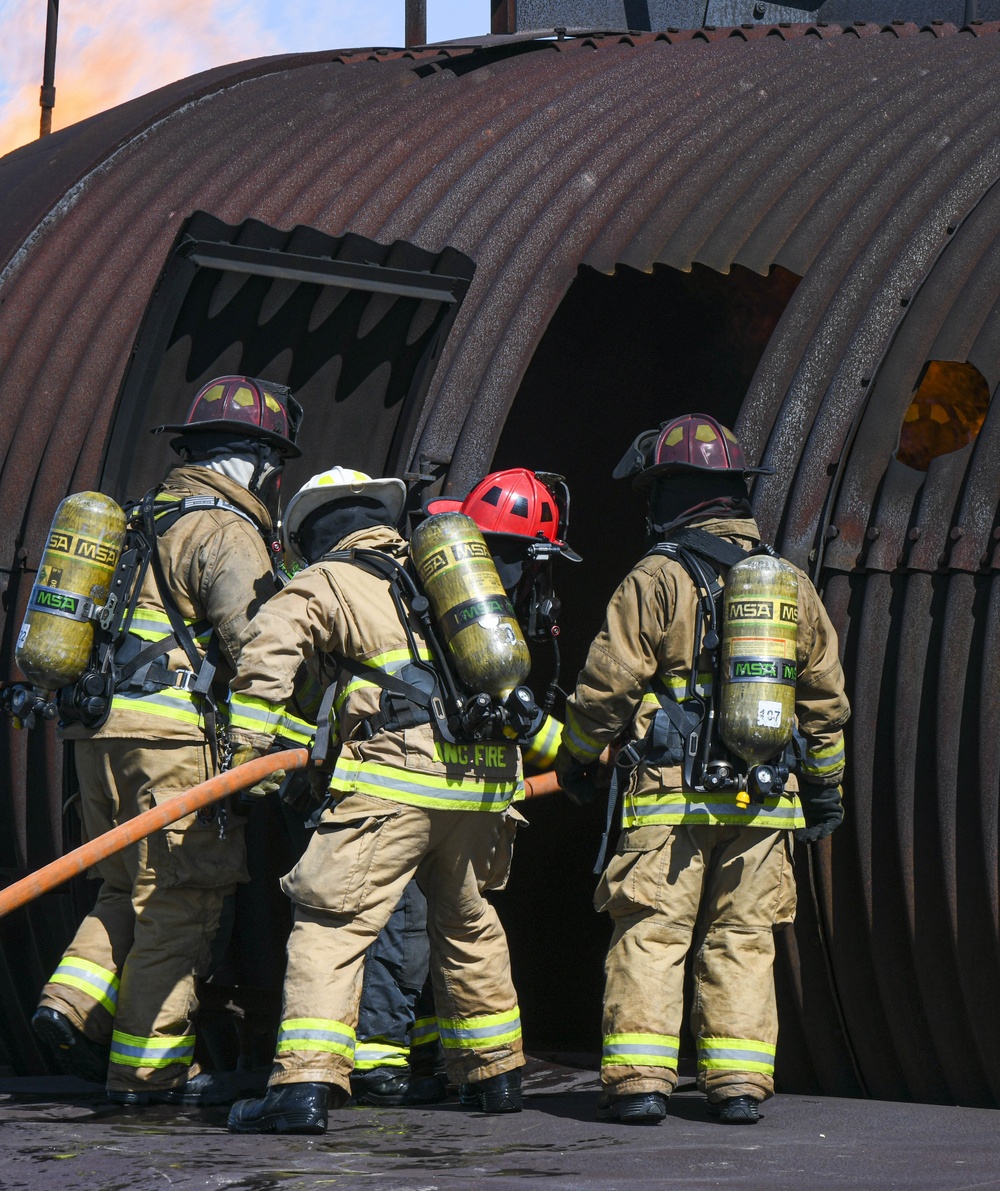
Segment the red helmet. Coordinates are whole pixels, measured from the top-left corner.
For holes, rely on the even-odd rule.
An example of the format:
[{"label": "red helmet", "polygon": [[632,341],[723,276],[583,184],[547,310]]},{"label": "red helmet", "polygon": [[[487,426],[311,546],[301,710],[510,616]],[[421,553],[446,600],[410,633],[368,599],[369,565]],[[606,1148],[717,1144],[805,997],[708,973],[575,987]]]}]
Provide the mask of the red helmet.
[{"label": "red helmet", "polygon": [[203,386],[196,394],[184,423],[158,426],[152,432],[219,431],[238,432],[270,442],[287,458],[300,457],[301,451],[295,444],[303,410],[286,386],[269,381],[237,375],[214,378]]},{"label": "red helmet", "polygon": [[568,492],[563,477],[543,472],[533,472],[523,467],[490,473],[475,486],[463,500],[448,498],[433,498],[425,503],[425,511],[430,515],[447,511],[459,511],[471,517],[484,534],[529,539],[527,544],[548,545],[548,549],[536,553],[558,554],[578,562],[579,556],[569,548],[564,539],[568,516]]},{"label": "red helmet", "polygon": [[696,413],[683,416],[662,424],[658,430],[645,431],[636,439],[613,472],[614,478],[633,478],[633,486],[640,491],[648,490],[654,481],[662,476],[682,472],[726,472],[744,475],[774,473],[767,467],[749,468],[741,445],[732,431],[710,416]]}]

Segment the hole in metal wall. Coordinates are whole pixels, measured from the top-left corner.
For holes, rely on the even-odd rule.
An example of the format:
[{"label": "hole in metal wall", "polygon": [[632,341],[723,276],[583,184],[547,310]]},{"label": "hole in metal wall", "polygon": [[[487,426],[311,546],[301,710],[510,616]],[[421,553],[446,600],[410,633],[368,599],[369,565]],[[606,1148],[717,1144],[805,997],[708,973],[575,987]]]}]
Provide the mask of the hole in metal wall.
[{"label": "hole in metal wall", "polygon": [[915,387],[913,400],[904,414],[896,457],[899,461],[916,470],[926,471],[934,459],[962,448],[975,440],[984,422],[991,398],[987,380],[974,365],[966,362],[932,360],[927,362]]}]

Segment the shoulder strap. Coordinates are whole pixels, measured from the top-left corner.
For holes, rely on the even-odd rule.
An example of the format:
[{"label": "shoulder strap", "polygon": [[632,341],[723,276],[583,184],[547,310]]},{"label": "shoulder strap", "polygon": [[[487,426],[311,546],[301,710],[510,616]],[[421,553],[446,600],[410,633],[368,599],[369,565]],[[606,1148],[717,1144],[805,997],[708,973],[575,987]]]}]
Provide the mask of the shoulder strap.
[{"label": "shoulder strap", "polygon": [[663,555],[676,558],[684,551],[693,553],[710,562],[719,570],[726,570],[752,553],[707,531],[692,527],[681,527],[666,540],[658,543],[647,552],[648,555]]}]

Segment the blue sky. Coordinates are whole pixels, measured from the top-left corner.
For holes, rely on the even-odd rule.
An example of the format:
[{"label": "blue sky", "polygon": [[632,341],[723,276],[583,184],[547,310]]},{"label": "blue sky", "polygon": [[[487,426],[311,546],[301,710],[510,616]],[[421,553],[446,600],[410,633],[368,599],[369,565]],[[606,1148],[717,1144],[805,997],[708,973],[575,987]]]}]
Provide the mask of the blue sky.
[{"label": "blue sky", "polygon": [[[53,127],[58,128],[174,80],[220,64],[273,53],[373,45],[403,45],[405,0],[140,0],[61,0],[56,78],[57,93]],[[38,135],[38,97],[43,61],[46,0],[0,0],[0,155]],[[428,40],[435,41],[485,34],[490,29],[490,0],[427,0]]]}]

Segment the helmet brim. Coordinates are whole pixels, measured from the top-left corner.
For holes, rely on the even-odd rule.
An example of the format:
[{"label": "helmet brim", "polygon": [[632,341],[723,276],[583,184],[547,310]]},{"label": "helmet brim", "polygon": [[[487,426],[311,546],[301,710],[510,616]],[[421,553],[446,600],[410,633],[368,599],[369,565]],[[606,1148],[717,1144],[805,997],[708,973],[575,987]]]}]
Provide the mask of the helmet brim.
[{"label": "helmet brim", "polygon": [[301,458],[302,451],[290,440],[274,432],[249,425],[244,426],[231,420],[215,420],[186,424],[167,424],[151,428],[150,434],[158,435],[164,433],[173,433],[179,435],[198,433],[203,431],[225,433],[232,437],[244,436],[250,438],[256,438],[269,442],[277,448],[285,459]]},{"label": "helmet brim", "polygon": [[427,516],[431,516],[446,512],[459,512],[463,503],[462,499],[457,499],[441,497],[433,497],[425,501],[423,505],[423,511]]},{"label": "helmet brim", "polygon": [[740,476],[746,478],[752,475],[775,475],[774,469],[764,466],[753,468],[719,468],[683,462],[671,462],[651,466],[638,474],[632,481],[632,486],[635,491],[645,493],[651,489],[656,480],[668,475],[685,473],[708,474],[719,476]]}]

